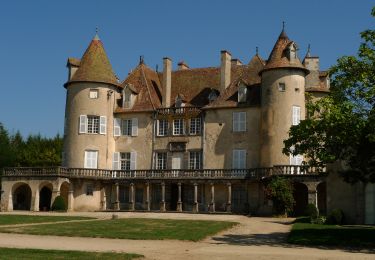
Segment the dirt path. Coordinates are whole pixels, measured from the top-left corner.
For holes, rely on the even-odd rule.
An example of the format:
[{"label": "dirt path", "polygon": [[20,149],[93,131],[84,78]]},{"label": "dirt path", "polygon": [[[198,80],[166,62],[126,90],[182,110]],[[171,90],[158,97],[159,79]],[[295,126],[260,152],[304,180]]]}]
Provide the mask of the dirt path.
[{"label": "dirt path", "polygon": [[[258,218],[251,218],[243,216],[219,215],[166,214],[152,213],[118,213],[120,217],[164,218],[226,220],[241,222],[241,224],[231,229],[199,242],[191,242],[168,240],[160,241],[156,240],[128,240],[116,239],[40,236],[17,234],[8,234],[0,233],[0,247],[36,248],[47,249],[79,250],[90,251],[120,251],[143,254],[148,259],[237,259],[286,259],[290,260],[331,259],[339,260],[344,259],[375,259],[374,255],[363,253],[353,253],[340,250],[309,248],[294,246],[284,243],[290,228],[290,219]],[[78,215],[104,218],[111,217],[111,213],[74,213]]]}]

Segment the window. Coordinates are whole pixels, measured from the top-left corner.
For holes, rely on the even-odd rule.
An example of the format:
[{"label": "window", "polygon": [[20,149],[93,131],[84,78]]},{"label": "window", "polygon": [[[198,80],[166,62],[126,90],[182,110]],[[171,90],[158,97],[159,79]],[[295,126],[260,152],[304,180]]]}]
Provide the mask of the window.
[{"label": "window", "polygon": [[162,120],[158,120],[157,123],[158,124],[157,133],[158,136],[167,136],[168,134],[168,121],[164,119]]},{"label": "window", "polygon": [[131,92],[129,90],[125,90],[123,94],[123,107],[126,108],[130,108],[131,106]]},{"label": "window", "polygon": [[81,134],[85,133],[94,134],[106,134],[106,118],[105,116],[87,115],[80,115],[79,120],[79,133]]},{"label": "window", "polygon": [[87,116],[87,133],[91,133],[98,134],[99,132],[99,123],[100,117],[98,116]]},{"label": "window", "polygon": [[98,93],[99,93],[98,89],[90,89],[89,96],[90,99],[97,99],[98,97]]},{"label": "window", "polygon": [[198,118],[194,118],[190,119],[190,134],[193,135],[197,135],[201,133],[201,119],[200,117]]},{"label": "window", "polygon": [[97,163],[98,151],[92,151],[88,150],[90,151],[85,151],[85,157],[84,164],[84,168],[88,168],[95,169],[97,168]]},{"label": "window", "polygon": [[157,153],[156,164],[156,168],[159,169],[166,169],[167,167],[166,168],[167,157],[167,153],[163,152],[161,153]]},{"label": "window", "polygon": [[241,85],[238,90],[238,102],[241,103],[246,102],[247,100],[247,87],[245,85]]},{"label": "window", "polygon": [[246,130],[246,112],[233,112],[233,132],[245,132]]},{"label": "window", "polygon": [[300,107],[298,106],[293,106],[292,109],[292,125],[298,125],[300,122]]},{"label": "window", "polygon": [[131,136],[132,134],[132,120],[130,119],[124,119],[126,120],[122,120],[121,125],[122,135]]},{"label": "window", "polygon": [[120,153],[120,169],[123,170],[130,170],[130,153]]},{"label": "window", "polygon": [[216,100],[218,95],[216,91],[217,90],[212,89],[208,97],[209,102],[212,102]]},{"label": "window", "polygon": [[190,151],[189,154],[189,169],[201,169],[201,161],[202,155],[201,151]]},{"label": "window", "polygon": [[93,184],[91,183],[87,183],[86,186],[86,195],[89,196],[93,196],[93,190],[94,190],[93,188]]},{"label": "window", "polygon": [[175,119],[173,122],[173,135],[183,135],[184,133],[184,126],[183,128],[184,123],[183,119]]},{"label": "window", "polygon": [[278,86],[278,90],[281,92],[285,92],[286,88],[285,83],[280,82]]},{"label": "window", "polygon": [[233,149],[232,167],[232,168],[237,169],[245,169],[246,167],[246,150],[239,150],[235,149],[234,151]]}]

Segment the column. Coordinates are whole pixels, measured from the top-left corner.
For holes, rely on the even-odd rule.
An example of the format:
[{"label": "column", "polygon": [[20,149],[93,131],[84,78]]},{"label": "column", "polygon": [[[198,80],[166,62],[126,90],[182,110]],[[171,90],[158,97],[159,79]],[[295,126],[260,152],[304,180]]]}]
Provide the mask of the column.
[{"label": "column", "polygon": [[194,183],[194,200],[193,211],[194,213],[198,213],[199,211],[198,195],[198,184],[196,183]]},{"label": "column", "polygon": [[73,211],[74,207],[74,193],[73,189],[70,189],[68,192],[68,205],[67,210],[69,211]]},{"label": "column", "polygon": [[105,211],[106,209],[107,211],[107,206],[106,201],[107,203],[106,194],[105,187],[102,187],[101,192],[101,210]]},{"label": "column", "polygon": [[161,191],[162,195],[161,193],[162,196],[160,204],[160,211],[165,212],[166,210],[165,195],[165,184],[163,181],[161,184]]},{"label": "column", "polygon": [[228,191],[227,197],[227,201],[226,210],[227,212],[231,212],[231,206],[232,194],[232,190],[231,183],[227,183],[227,193]]},{"label": "column", "polygon": [[308,203],[310,204],[314,204],[318,210],[318,206],[317,201],[318,203],[317,194],[317,183],[313,182],[308,182],[310,183],[305,183],[308,189]]},{"label": "column", "polygon": [[148,182],[146,182],[146,200],[147,210],[150,211],[151,209],[150,193],[150,183]]},{"label": "column", "polygon": [[182,204],[181,195],[182,191],[181,187],[181,183],[178,183],[178,195],[177,210],[178,212],[182,212]]},{"label": "column", "polygon": [[211,185],[211,199],[209,207],[209,211],[212,213],[215,212],[215,188],[214,183],[209,184]]},{"label": "column", "polygon": [[134,183],[131,183],[130,186],[130,190],[129,199],[130,205],[129,210],[134,211],[135,209],[135,190]]},{"label": "column", "polygon": [[119,195],[119,184],[117,181],[115,184],[115,197],[114,210],[118,211],[119,209],[120,211]]},{"label": "column", "polygon": [[9,194],[8,201],[7,211],[13,211],[13,202],[12,193],[10,190]]},{"label": "column", "polygon": [[35,192],[34,198],[32,200],[34,204],[33,203],[33,207],[32,210],[35,211],[39,211],[39,202],[40,198],[39,194],[39,190],[37,189]]}]

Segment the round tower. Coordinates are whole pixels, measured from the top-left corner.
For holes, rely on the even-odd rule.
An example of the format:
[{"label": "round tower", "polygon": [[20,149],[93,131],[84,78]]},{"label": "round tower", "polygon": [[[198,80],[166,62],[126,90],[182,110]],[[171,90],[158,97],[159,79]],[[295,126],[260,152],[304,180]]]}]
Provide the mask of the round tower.
[{"label": "round tower", "polygon": [[81,59],[69,58],[67,66],[69,70],[69,76],[68,81],[64,85],[67,91],[65,115],[64,140],[63,166],[73,168],[87,168],[112,169],[112,156],[115,146],[113,135],[113,114],[116,100],[119,94],[119,85],[98,35],[96,34]]},{"label": "round tower", "polygon": [[283,29],[276,43],[264,68],[260,73],[261,77],[261,144],[260,167],[271,167],[275,165],[297,164],[287,156],[281,152],[284,146],[283,141],[288,138],[288,132],[291,126],[298,123],[305,118],[305,77],[309,72],[302,64],[297,56],[297,47],[295,43],[289,39]]}]

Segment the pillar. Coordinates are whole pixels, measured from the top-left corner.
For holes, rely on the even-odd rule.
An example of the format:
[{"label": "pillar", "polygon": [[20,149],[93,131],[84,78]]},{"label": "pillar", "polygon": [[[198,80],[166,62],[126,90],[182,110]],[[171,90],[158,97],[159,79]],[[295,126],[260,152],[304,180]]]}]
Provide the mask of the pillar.
[{"label": "pillar", "polygon": [[182,202],[181,198],[182,188],[181,189],[182,184],[180,183],[178,183],[178,195],[177,210],[178,212],[182,212]]},{"label": "pillar", "polygon": [[35,192],[34,198],[32,200],[34,204],[33,203],[33,207],[32,210],[35,211],[39,211],[39,202],[40,198],[39,194],[39,190],[38,188]]},{"label": "pillar", "polygon": [[101,192],[101,210],[105,211],[106,210],[107,210],[106,198],[106,194],[105,187],[102,187]]},{"label": "pillar", "polygon": [[209,211],[213,213],[214,211],[215,213],[215,188],[214,183],[209,184],[211,185],[211,199],[209,207]]},{"label": "pillar", "polygon": [[115,197],[114,210],[118,211],[119,209],[120,211],[119,195],[119,184],[117,181],[115,184]]},{"label": "pillar", "polygon": [[308,189],[308,203],[311,204],[315,205],[318,210],[317,188],[317,182],[312,182],[310,183],[305,183]]},{"label": "pillar", "polygon": [[69,189],[68,194],[68,206],[67,210],[69,211],[73,211],[74,207],[74,191],[73,189]]},{"label": "pillar", "polygon": [[194,183],[194,200],[193,211],[194,213],[198,213],[199,211],[198,195],[198,184],[196,183]]},{"label": "pillar", "polygon": [[150,193],[150,183],[148,182],[146,182],[146,200],[147,210],[150,211],[151,209]]},{"label": "pillar", "polygon": [[12,192],[10,191],[8,199],[8,202],[7,211],[13,211],[13,203]]},{"label": "pillar", "polygon": [[162,195],[161,193],[162,196],[160,204],[160,211],[165,212],[166,210],[165,195],[165,184],[163,181],[161,184],[161,191]]},{"label": "pillar", "polygon": [[129,199],[130,205],[129,210],[134,211],[135,209],[135,190],[134,183],[131,183],[130,186],[130,190]]},{"label": "pillar", "polygon": [[231,212],[231,208],[232,192],[232,188],[231,183],[227,183],[227,201],[226,210],[227,212]]}]

